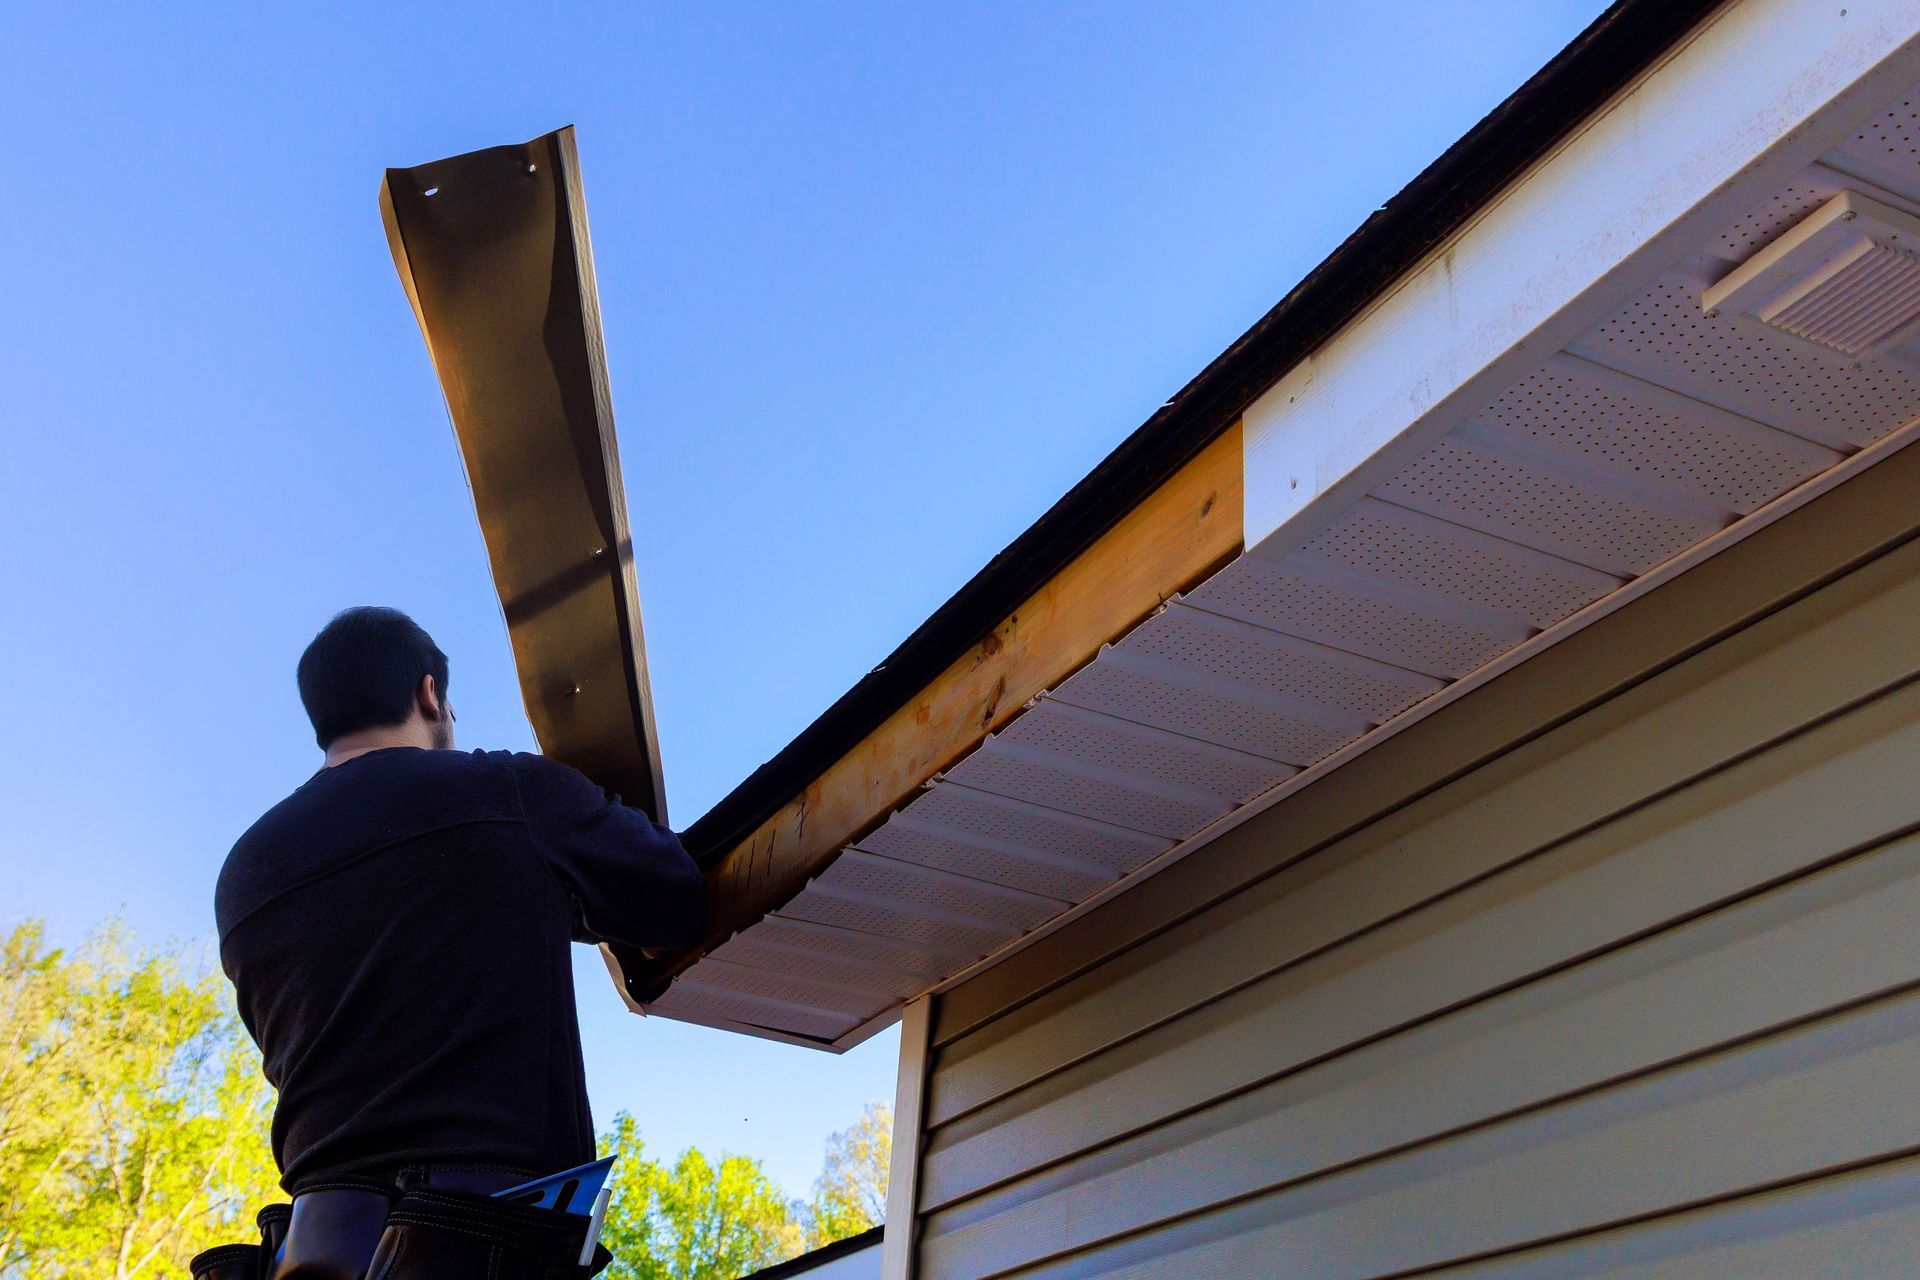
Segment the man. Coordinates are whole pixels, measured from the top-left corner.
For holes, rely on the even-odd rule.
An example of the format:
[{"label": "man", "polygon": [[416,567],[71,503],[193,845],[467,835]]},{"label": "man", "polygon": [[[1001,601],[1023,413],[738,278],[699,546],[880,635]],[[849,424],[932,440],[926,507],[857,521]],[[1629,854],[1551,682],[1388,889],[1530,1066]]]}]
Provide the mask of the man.
[{"label": "man", "polygon": [[421,1188],[478,1197],[595,1157],[574,1000],[568,940],[668,949],[692,943],[705,923],[702,875],[673,835],[563,765],[529,754],[454,751],[447,659],[424,630],[398,610],[362,606],[338,614],[314,639],[298,662],[298,689],[325,757],[324,767],[242,835],[223,866],[215,895],[222,963],[277,1094],[272,1147],[295,1208],[275,1276],[359,1275],[380,1237],[389,1200]]}]

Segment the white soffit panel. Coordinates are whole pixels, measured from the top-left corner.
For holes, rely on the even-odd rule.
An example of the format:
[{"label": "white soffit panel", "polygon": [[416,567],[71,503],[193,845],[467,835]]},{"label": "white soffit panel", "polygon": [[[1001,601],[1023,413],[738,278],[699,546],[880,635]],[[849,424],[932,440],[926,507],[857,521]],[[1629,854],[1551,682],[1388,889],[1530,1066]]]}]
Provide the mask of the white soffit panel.
[{"label": "white soffit panel", "polygon": [[1443,611],[1445,601],[1409,593],[1361,592],[1356,578],[1342,578],[1311,561],[1273,562],[1253,553],[1240,558],[1185,597],[1196,608],[1402,668],[1415,676],[1458,678],[1532,635],[1532,628],[1518,620]]},{"label": "white soffit panel", "polygon": [[676,981],[667,993],[649,1005],[648,1011],[684,1021],[759,1034],[772,1033],[830,1044],[859,1026],[861,1020],[740,996],[706,986],[699,975],[691,971]]},{"label": "white soffit panel", "polygon": [[1172,845],[1170,838],[959,785],[950,780],[921,794],[903,812],[911,819],[953,828],[1010,846],[1052,852],[1121,873],[1135,868]]},{"label": "white soffit panel", "polygon": [[1837,462],[1839,452],[1568,355],[1560,355],[1504,393],[1477,421],[1493,430],[1535,442],[1570,459],[1587,459],[1696,502],[1744,514]]},{"label": "white soffit panel", "polygon": [[909,998],[939,976],[907,967],[894,968],[880,963],[858,963],[817,948],[776,945],[760,936],[763,922],[729,940],[706,957],[771,973],[791,973],[847,990],[867,993],[869,1011],[887,1001]]},{"label": "white soffit panel", "polygon": [[1843,189],[1840,175],[1819,173],[1790,181],[1749,212],[1742,215],[1709,242],[1706,252],[1730,262],[1742,262],[1802,220]]},{"label": "white soffit panel", "polygon": [[964,785],[1177,841],[1232,808],[1232,801],[1190,788],[1132,779],[1105,767],[1086,764],[1071,757],[1033,750],[992,738],[946,775]]},{"label": "white soffit panel", "polygon": [[1571,467],[1526,453],[1510,438],[1468,426],[1459,429],[1373,492],[1381,498],[1624,578],[1634,576],[1723,528],[1733,514],[1701,504],[1666,503],[1611,476],[1567,474]]},{"label": "white soffit panel", "polygon": [[1865,123],[1824,157],[1826,168],[1857,178],[1910,201],[1920,201],[1920,84],[1903,92],[1896,101],[1871,116]]},{"label": "white soffit panel", "polygon": [[905,862],[915,863],[992,883],[1078,901],[1117,878],[1118,871],[1057,854],[1050,850],[1013,845],[963,829],[918,821],[903,812],[860,841],[857,847]]},{"label": "white soffit panel", "polygon": [[1291,771],[1283,764],[1133,720],[1080,709],[1050,698],[1042,700],[989,742],[988,750],[1016,745],[1056,759],[1102,770],[1133,785],[1156,784],[1198,799],[1240,803],[1273,785]]},{"label": "white soffit panel", "polygon": [[758,967],[714,954],[703,959],[695,984],[719,995],[773,1001],[848,1021],[864,1020],[884,1000],[884,995],[857,987],[842,986],[823,981],[820,970],[786,971]]},{"label": "white soffit panel", "polygon": [[1888,359],[1851,369],[1806,353],[1763,331],[1735,325],[1729,317],[1705,317],[1700,300],[1705,285],[1697,278],[1678,271],[1662,276],[1649,289],[1570,346],[1574,354],[1764,425],[1849,453],[1910,422],[1920,404],[1920,372],[1902,360]]},{"label": "white soffit panel", "polygon": [[1358,502],[1297,554],[1301,560],[1319,559],[1357,573],[1370,574],[1408,588],[1447,595],[1504,617],[1542,628],[1620,586],[1622,578],[1510,541],[1368,496]]},{"label": "white soffit panel", "polygon": [[882,898],[930,915],[971,922],[1016,933],[1025,931],[1068,905],[1064,899],[1031,893],[918,864],[898,861],[852,848],[835,861],[815,882],[835,892],[847,891]]},{"label": "white soffit panel", "polygon": [[[757,944],[806,957],[824,957],[832,963],[877,968],[921,977],[949,973],[966,951],[946,949],[900,939],[776,915],[761,920],[737,936]],[[785,968],[781,961],[768,967]]]},{"label": "white soffit panel", "polygon": [[1273,761],[1303,765],[1331,753],[1372,726],[1308,718],[1294,701],[1231,685],[1229,681],[1156,664],[1137,666],[1129,651],[1113,649],[1069,680],[1055,695],[1055,701],[1111,715],[1131,717],[1201,741],[1225,746]]},{"label": "white soffit panel", "polygon": [[1305,715],[1339,725],[1379,723],[1441,687],[1443,682],[1396,666],[1205,611],[1177,599],[1115,646],[1115,653],[1134,656],[1163,668],[1224,680],[1234,686],[1291,698]]},{"label": "white soffit panel", "polygon": [[1021,931],[1017,928],[977,917],[949,915],[855,891],[831,888],[816,880],[779,910],[783,918],[835,926],[840,929],[910,942],[968,960],[987,954]]}]

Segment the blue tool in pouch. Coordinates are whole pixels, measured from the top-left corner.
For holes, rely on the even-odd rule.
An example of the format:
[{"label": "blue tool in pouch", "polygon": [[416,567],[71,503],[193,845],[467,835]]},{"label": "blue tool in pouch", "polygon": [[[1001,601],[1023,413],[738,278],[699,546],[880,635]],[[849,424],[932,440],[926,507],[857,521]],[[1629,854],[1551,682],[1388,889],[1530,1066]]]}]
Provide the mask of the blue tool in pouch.
[{"label": "blue tool in pouch", "polygon": [[531,1206],[588,1217],[587,1230],[579,1261],[586,1266],[593,1256],[611,1197],[611,1189],[605,1185],[618,1154],[493,1193],[495,1197]]}]

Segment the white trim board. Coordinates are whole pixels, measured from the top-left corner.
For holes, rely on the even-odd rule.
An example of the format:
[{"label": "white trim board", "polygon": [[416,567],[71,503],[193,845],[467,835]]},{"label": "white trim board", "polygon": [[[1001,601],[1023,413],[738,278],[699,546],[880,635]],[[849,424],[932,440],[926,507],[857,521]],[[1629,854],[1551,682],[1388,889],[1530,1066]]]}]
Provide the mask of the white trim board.
[{"label": "white trim board", "polygon": [[1749,208],[1812,163],[1920,75],[1920,11],[1908,0],[1875,0],[1843,6],[1799,0],[1742,0],[1726,7],[1529,172],[1408,276],[1254,403],[1244,414],[1245,543],[1255,554],[1278,557],[1298,549],[1372,487],[1418,456],[1551,354],[1575,339]]},{"label": "white trim board", "polygon": [[918,1176],[925,1125],[923,1116],[931,1048],[932,996],[923,995],[907,1003],[903,1008],[886,1215],[883,1233],[880,1273],[882,1280],[909,1280],[913,1273],[917,1229]]}]

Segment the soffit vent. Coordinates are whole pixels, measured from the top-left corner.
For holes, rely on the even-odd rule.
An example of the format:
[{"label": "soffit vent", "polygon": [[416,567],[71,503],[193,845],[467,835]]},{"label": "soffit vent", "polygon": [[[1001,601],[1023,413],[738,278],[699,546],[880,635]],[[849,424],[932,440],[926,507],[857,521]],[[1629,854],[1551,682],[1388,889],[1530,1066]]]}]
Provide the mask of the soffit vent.
[{"label": "soffit vent", "polygon": [[1764,325],[1801,346],[1839,360],[1854,362],[1870,359],[1920,332],[1920,220],[1850,191],[1837,195],[1703,294],[1702,303],[1709,317],[1722,314]]}]

